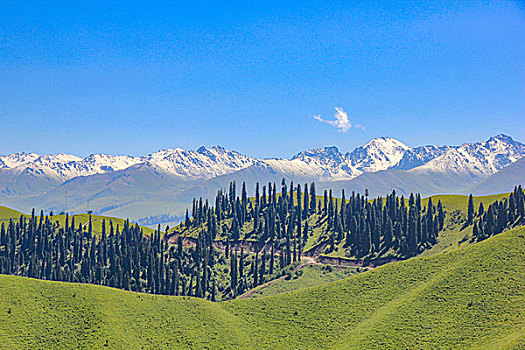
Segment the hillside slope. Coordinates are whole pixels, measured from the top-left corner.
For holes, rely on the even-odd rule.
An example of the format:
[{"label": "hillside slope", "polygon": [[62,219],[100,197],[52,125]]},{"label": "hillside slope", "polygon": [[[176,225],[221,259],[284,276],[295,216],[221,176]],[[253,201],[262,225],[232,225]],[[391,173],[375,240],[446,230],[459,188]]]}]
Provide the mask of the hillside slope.
[{"label": "hillside slope", "polygon": [[496,173],[484,179],[472,188],[472,193],[480,195],[481,194],[485,194],[492,193],[509,191],[512,186],[508,184],[512,184],[525,186],[525,157],[502,169]]},{"label": "hillside slope", "polygon": [[18,277],[0,275],[0,343],[12,348],[55,348],[100,347],[106,344],[111,348],[263,348],[339,348],[344,349],[455,348],[496,348],[515,349],[525,347],[525,228],[517,228],[474,245],[448,253],[390,264],[344,280],[276,296],[216,303],[190,298],[154,296],[122,291],[98,286],[41,281]]},{"label": "hillside slope", "polygon": [[164,296],[153,296],[93,285],[47,282],[10,276],[0,275],[0,348],[21,349],[37,348],[42,349],[102,348],[107,344],[109,348],[120,349],[209,348],[207,349],[233,348],[239,344],[248,344],[249,339],[245,332],[246,326],[219,305],[196,298],[172,298]]},{"label": "hillside slope", "polygon": [[[93,233],[99,235],[102,231],[102,224],[104,220],[108,226],[111,221],[116,228],[117,224],[121,227],[125,225],[126,220],[122,218],[98,215],[93,214],[91,217],[92,227]],[[31,215],[25,214],[11,208],[0,206],[0,225],[3,224],[8,225],[11,219],[16,222],[20,219],[20,215],[30,219]],[[74,217],[76,225],[81,224],[86,230],[89,224],[90,214],[76,214],[69,216],[70,223],[73,217]],[[60,226],[64,227],[66,219],[66,215],[53,215],[52,222],[58,222]],[[149,235],[155,231],[155,230],[148,227],[142,227],[144,234]],[[38,216],[39,212],[34,213]]]}]

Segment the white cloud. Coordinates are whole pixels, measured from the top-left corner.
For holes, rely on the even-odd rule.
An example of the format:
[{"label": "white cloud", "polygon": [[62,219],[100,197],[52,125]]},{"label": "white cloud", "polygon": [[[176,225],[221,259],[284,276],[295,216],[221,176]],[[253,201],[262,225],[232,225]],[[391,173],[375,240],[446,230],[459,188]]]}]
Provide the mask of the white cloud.
[{"label": "white cloud", "polygon": [[336,112],[335,116],[335,120],[329,120],[323,119],[320,115],[314,116],[314,119],[331,125],[339,129],[338,131],[344,133],[348,131],[351,127],[365,129],[362,125],[358,124],[356,125],[352,125],[348,118],[348,114],[340,107],[335,107]]}]

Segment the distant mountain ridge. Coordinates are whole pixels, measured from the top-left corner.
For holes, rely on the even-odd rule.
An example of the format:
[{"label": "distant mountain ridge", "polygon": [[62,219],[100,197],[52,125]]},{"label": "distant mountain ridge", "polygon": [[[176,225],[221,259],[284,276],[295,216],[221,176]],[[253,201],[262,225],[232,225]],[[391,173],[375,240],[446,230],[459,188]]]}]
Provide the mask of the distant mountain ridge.
[{"label": "distant mountain ridge", "polygon": [[80,176],[87,176],[115,171],[123,170],[140,163],[150,164],[183,178],[208,178],[239,170],[253,164],[256,160],[250,157],[242,155],[237,152],[226,150],[218,145],[210,149],[202,147],[195,151],[187,151],[180,148],[160,150],[152,154],[140,157],[126,156],[113,156],[105,154],[93,154],[85,158],[67,154],[47,155],[40,156],[34,153],[18,153],[0,157],[0,169],[10,170],[14,173],[30,170],[35,176],[46,175],[64,181]]},{"label": "distant mountain ridge", "polygon": [[[64,210],[79,211],[93,208],[96,212],[122,216],[139,217],[168,213],[179,214],[193,196],[213,196],[217,189],[226,187],[229,181],[246,181],[248,185],[257,182],[278,181],[283,178],[299,183],[316,181],[320,190],[328,188],[362,191],[366,188],[373,195],[382,195],[395,188],[399,193],[420,192],[425,195],[437,193],[464,193],[475,190],[477,183],[492,183],[487,179],[525,156],[525,145],[502,133],[485,141],[453,146],[421,146],[412,148],[397,140],[389,137],[376,138],[351,152],[343,153],[334,146],[303,151],[288,159],[277,158],[259,159],[217,146],[211,148],[201,147],[196,150],[166,149],[144,156],[113,156],[105,154],[93,154],[84,158],[62,153],[55,155],[38,155],[34,153],[17,153],[0,157],[0,202],[26,211],[33,207],[59,211]],[[498,188],[511,188],[518,183],[507,184],[507,178],[517,181],[521,175],[519,171],[509,171],[497,177]]]},{"label": "distant mountain ridge", "polygon": [[498,171],[522,158],[525,154],[525,145],[513,140],[511,137],[501,134],[483,142],[465,144],[458,147],[451,148],[441,155],[431,160],[422,166],[422,168],[452,173],[463,174],[470,176],[473,178],[483,176],[492,175]]},{"label": "distant mountain ridge", "polygon": [[406,170],[424,166],[437,170],[467,173],[476,176],[490,175],[525,156],[525,145],[513,140],[511,137],[501,134],[483,142],[465,144],[460,146],[423,146],[411,148],[399,141],[388,137],[377,138],[351,152],[343,154],[334,146],[308,150],[298,153],[290,159],[259,159],[217,146],[211,148],[201,147],[195,151],[178,148],[160,150],[150,155],[138,157],[128,156],[113,156],[105,154],[93,154],[84,158],[62,153],[55,155],[38,155],[34,153],[17,153],[0,157],[0,169],[16,174],[25,171],[36,176],[48,176],[59,181],[66,181],[79,176],[87,176],[122,170],[141,163],[149,164],[183,179],[207,179],[236,172],[256,164],[265,164],[280,171],[289,172],[296,171],[300,174],[319,177],[325,180],[349,180],[364,173],[375,172],[392,168]]}]

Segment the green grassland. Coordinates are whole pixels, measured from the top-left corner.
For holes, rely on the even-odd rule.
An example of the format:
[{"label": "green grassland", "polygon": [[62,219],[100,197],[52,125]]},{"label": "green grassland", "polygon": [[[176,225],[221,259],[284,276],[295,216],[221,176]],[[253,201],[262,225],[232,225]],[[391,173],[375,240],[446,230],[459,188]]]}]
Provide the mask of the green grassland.
[{"label": "green grassland", "polygon": [[0,344],[6,348],[102,348],[107,342],[108,348],[203,348],[288,349],[292,348],[315,349],[323,348],[356,349],[515,349],[525,348],[525,228],[516,228],[476,244],[461,247],[452,251],[390,264],[338,281],[278,295],[217,303],[191,298],[155,296],[117,290],[105,287],[44,281],[12,276],[0,276]]},{"label": "green grassland", "polygon": [[357,273],[356,268],[352,267],[335,267],[319,265],[307,265],[285,278],[279,279],[265,287],[255,291],[248,297],[257,297],[275,295],[309,287],[317,286],[323,284],[343,279],[351,276]]},{"label": "green grassland", "polygon": [[10,208],[4,206],[0,206],[0,221],[8,220],[11,218],[18,218],[22,215],[24,215],[22,213]]},{"label": "green grassland", "polygon": [[[445,210],[449,212],[452,212],[456,210],[460,210],[466,212],[467,209],[469,196],[463,195],[436,195],[431,197],[434,205],[438,203],[440,199]],[[486,196],[481,196],[473,197],[474,202],[474,206],[477,211],[480,203],[483,202],[485,208],[490,204],[497,200],[501,200],[509,196],[509,193],[503,193],[501,194],[497,194]],[[421,205],[426,206],[428,202],[428,198],[424,198]]]},{"label": "green grassland", "polygon": [[243,322],[218,304],[195,298],[174,298],[127,292],[121,290],[98,286],[34,280],[25,278],[0,275],[0,348],[21,349],[34,348],[38,349],[103,348],[107,344],[114,349],[206,348],[210,349],[231,348],[249,341]]},{"label": "green grassland", "polygon": [[[115,228],[118,224],[121,228],[126,220],[119,218],[98,215],[92,214],[91,216],[93,233],[100,234],[102,230],[102,224],[104,219],[106,222],[106,230],[108,230],[110,221],[112,222]],[[17,220],[22,216],[29,217],[31,216],[3,206],[0,206],[0,225],[3,223],[7,225],[10,219]],[[71,224],[71,218],[74,217],[76,228],[80,224],[82,224],[86,230],[89,222],[89,214],[77,214],[69,216],[70,224]],[[54,222],[58,222],[60,226],[65,226],[66,215],[53,215],[50,219]],[[142,227],[144,234],[149,235],[156,230],[146,227]],[[39,216],[39,211],[34,214]]]}]

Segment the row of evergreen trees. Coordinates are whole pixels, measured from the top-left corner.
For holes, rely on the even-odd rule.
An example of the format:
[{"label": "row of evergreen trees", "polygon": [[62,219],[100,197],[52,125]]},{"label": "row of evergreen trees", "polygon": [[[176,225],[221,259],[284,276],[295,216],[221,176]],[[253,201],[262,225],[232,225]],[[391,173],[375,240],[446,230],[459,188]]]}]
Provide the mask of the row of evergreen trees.
[{"label": "row of evergreen trees", "polygon": [[[126,221],[122,227],[116,226],[103,220],[100,235],[93,235],[91,216],[88,223],[75,225],[75,217],[66,216],[65,225],[60,225],[55,216],[44,216],[42,211],[39,218],[33,212],[30,218],[21,215],[20,220],[10,220],[8,225],[2,224],[0,231],[0,273],[24,276],[48,280],[98,284],[128,290],[156,294],[196,296],[214,301],[220,299],[229,299],[265,281],[269,276],[277,273],[286,265],[281,254],[275,259],[274,252],[251,255],[229,249],[224,253],[216,249],[213,243],[215,238],[210,230],[201,230],[194,246],[184,246],[183,237],[179,235],[175,244],[169,244],[159,227],[151,236],[145,236],[139,226]],[[227,256],[230,260],[230,268],[226,276],[220,276],[220,271],[228,264]]]},{"label": "row of evergreen trees", "polygon": [[40,217],[35,217],[34,212],[30,218],[22,216],[19,221],[11,220],[8,225],[2,224],[0,231],[0,273],[18,275],[50,280],[98,284],[129,290],[156,294],[179,295],[191,295],[215,300],[217,295],[217,287],[212,268],[220,256],[213,248],[210,236],[201,235],[195,248],[185,249],[180,241],[176,244],[168,246],[159,229],[149,237],[145,236],[138,225],[133,225],[126,221],[123,227],[114,227],[112,222],[102,222],[102,232],[98,238],[93,234],[91,216],[87,225],[75,225],[75,218],[66,217],[65,225],[60,226],[53,216],[44,216],[41,211]]},{"label": "row of evergreen trees", "polygon": [[525,224],[525,195],[521,186],[517,186],[507,198],[494,202],[485,210],[482,201],[477,211],[475,211],[472,194],[469,198],[467,213],[467,225],[473,224],[473,236],[479,241],[483,240],[493,235],[499,234],[506,229]]},{"label": "row of evergreen trees", "polygon": [[343,190],[341,204],[335,205],[330,191],[327,200],[325,192],[324,203],[328,200],[327,211],[327,229],[329,233],[329,244],[328,248],[331,252],[336,245],[344,240],[344,247],[350,251],[350,255],[359,257],[374,256],[391,249],[401,257],[408,257],[416,255],[421,251],[437,243],[438,232],[443,229],[445,216],[442,204],[440,200],[435,207],[430,197],[426,207],[422,206],[420,194],[411,194],[407,202],[403,196],[397,197],[394,191],[385,198],[379,197],[371,201],[367,200],[365,196],[353,193],[347,201]]}]

